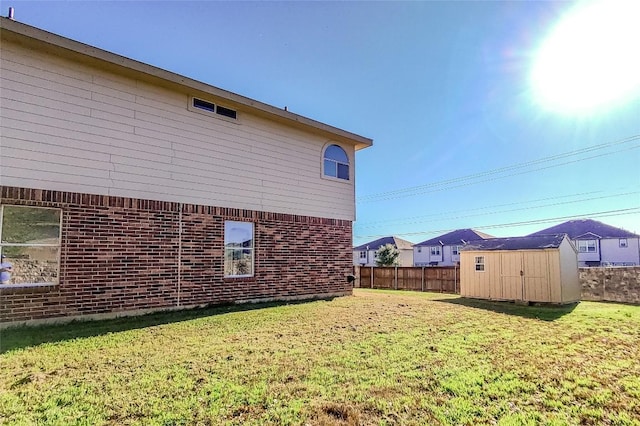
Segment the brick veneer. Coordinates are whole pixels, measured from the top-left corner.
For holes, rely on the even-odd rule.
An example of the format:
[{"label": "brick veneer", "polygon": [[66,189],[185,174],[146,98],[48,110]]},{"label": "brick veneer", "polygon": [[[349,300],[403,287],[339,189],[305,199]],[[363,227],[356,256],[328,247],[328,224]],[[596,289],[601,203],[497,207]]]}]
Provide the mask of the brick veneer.
[{"label": "brick veneer", "polygon": [[[126,313],[149,310],[270,299],[308,298],[351,293],[351,286],[344,277],[352,271],[351,235],[352,225],[350,221],[168,202],[2,186],[1,191],[1,204],[62,208],[61,256],[58,285],[39,287],[14,287],[0,289],[0,324],[67,317],[72,318],[88,315]],[[250,278],[223,278],[223,237],[225,220],[252,221],[255,225],[255,276]]]}]

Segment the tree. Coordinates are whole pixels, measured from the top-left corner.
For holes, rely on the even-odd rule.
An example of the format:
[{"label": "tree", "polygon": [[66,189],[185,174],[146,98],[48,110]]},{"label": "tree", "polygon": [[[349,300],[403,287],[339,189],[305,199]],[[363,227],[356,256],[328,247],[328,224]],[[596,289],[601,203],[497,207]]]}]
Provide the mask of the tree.
[{"label": "tree", "polygon": [[400,252],[393,244],[388,244],[381,246],[377,251],[376,266],[397,266],[398,264]]}]

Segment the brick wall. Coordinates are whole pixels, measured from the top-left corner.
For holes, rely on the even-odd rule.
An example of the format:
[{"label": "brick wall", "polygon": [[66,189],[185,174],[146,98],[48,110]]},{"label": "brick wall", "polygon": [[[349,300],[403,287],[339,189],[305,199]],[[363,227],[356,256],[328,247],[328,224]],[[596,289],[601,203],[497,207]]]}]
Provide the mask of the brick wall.
[{"label": "brick wall", "polygon": [[[307,298],[351,293],[351,285],[344,279],[352,270],[351,225],[350,221],[127,198],[8,187],[1,187],[2,203],[9,204],[61,208],[63,217],[58,285],[39,287],[13,287],[0,289],[0,323],[100,314],[113,314],[134,311],[270,299]],[[249,278],[227,278],[223,276],[224,220],[252,221],[255,228],[255,275]]]},{"label": "brick wall", "polygon": [[580,268],[579,270],[582,287],[582,300],[607,301],[640,304],[640,267],[592,267],[590,268]]}]

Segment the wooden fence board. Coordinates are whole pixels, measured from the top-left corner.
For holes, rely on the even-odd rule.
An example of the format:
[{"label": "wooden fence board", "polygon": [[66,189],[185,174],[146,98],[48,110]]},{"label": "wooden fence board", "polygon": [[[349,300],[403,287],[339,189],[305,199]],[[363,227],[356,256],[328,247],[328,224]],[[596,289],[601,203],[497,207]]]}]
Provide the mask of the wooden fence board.
[{"label": "wooden fence board", "polygon": [[356,277],[355,287],[370,288],[408,290],[415,291],[431,291],[453,293],[459,293],[459,270],[456,266],[448,267],[366,267],[354,266],[354,274]]}]

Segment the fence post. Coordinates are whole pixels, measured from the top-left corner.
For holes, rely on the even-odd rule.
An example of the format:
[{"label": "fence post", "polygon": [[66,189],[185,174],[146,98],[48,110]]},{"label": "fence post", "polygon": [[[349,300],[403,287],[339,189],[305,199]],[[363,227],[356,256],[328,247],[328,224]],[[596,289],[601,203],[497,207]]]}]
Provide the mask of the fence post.
[{"label": "fence post", "polygon": [[394,277],[395,285],[395,290],[398,290],[398,267],[396,264],[395,269]]},{"label": "fence post", "polygon": [[438,273],[440,285],[440,291],[442,294],[443,290],[443,276],[444,274],[442,269],[438,270]]},{"label": "fence post", "polygon": [[426,290],[424,289],[425,283],[425,278],[424,274],[425,272],[425,268],[426,267],[422,266],[421,279],[421,291],[423,292]]},{"label": "fence post", "polygon": [[374,289],[374,270],[372,265],[370,268],[371,269],[370,274],[370,288]]},{"label": "fence post", "polygon": [[457,288],[457,264],[454,263],[454,294],[456,294],[458,293]]}]

